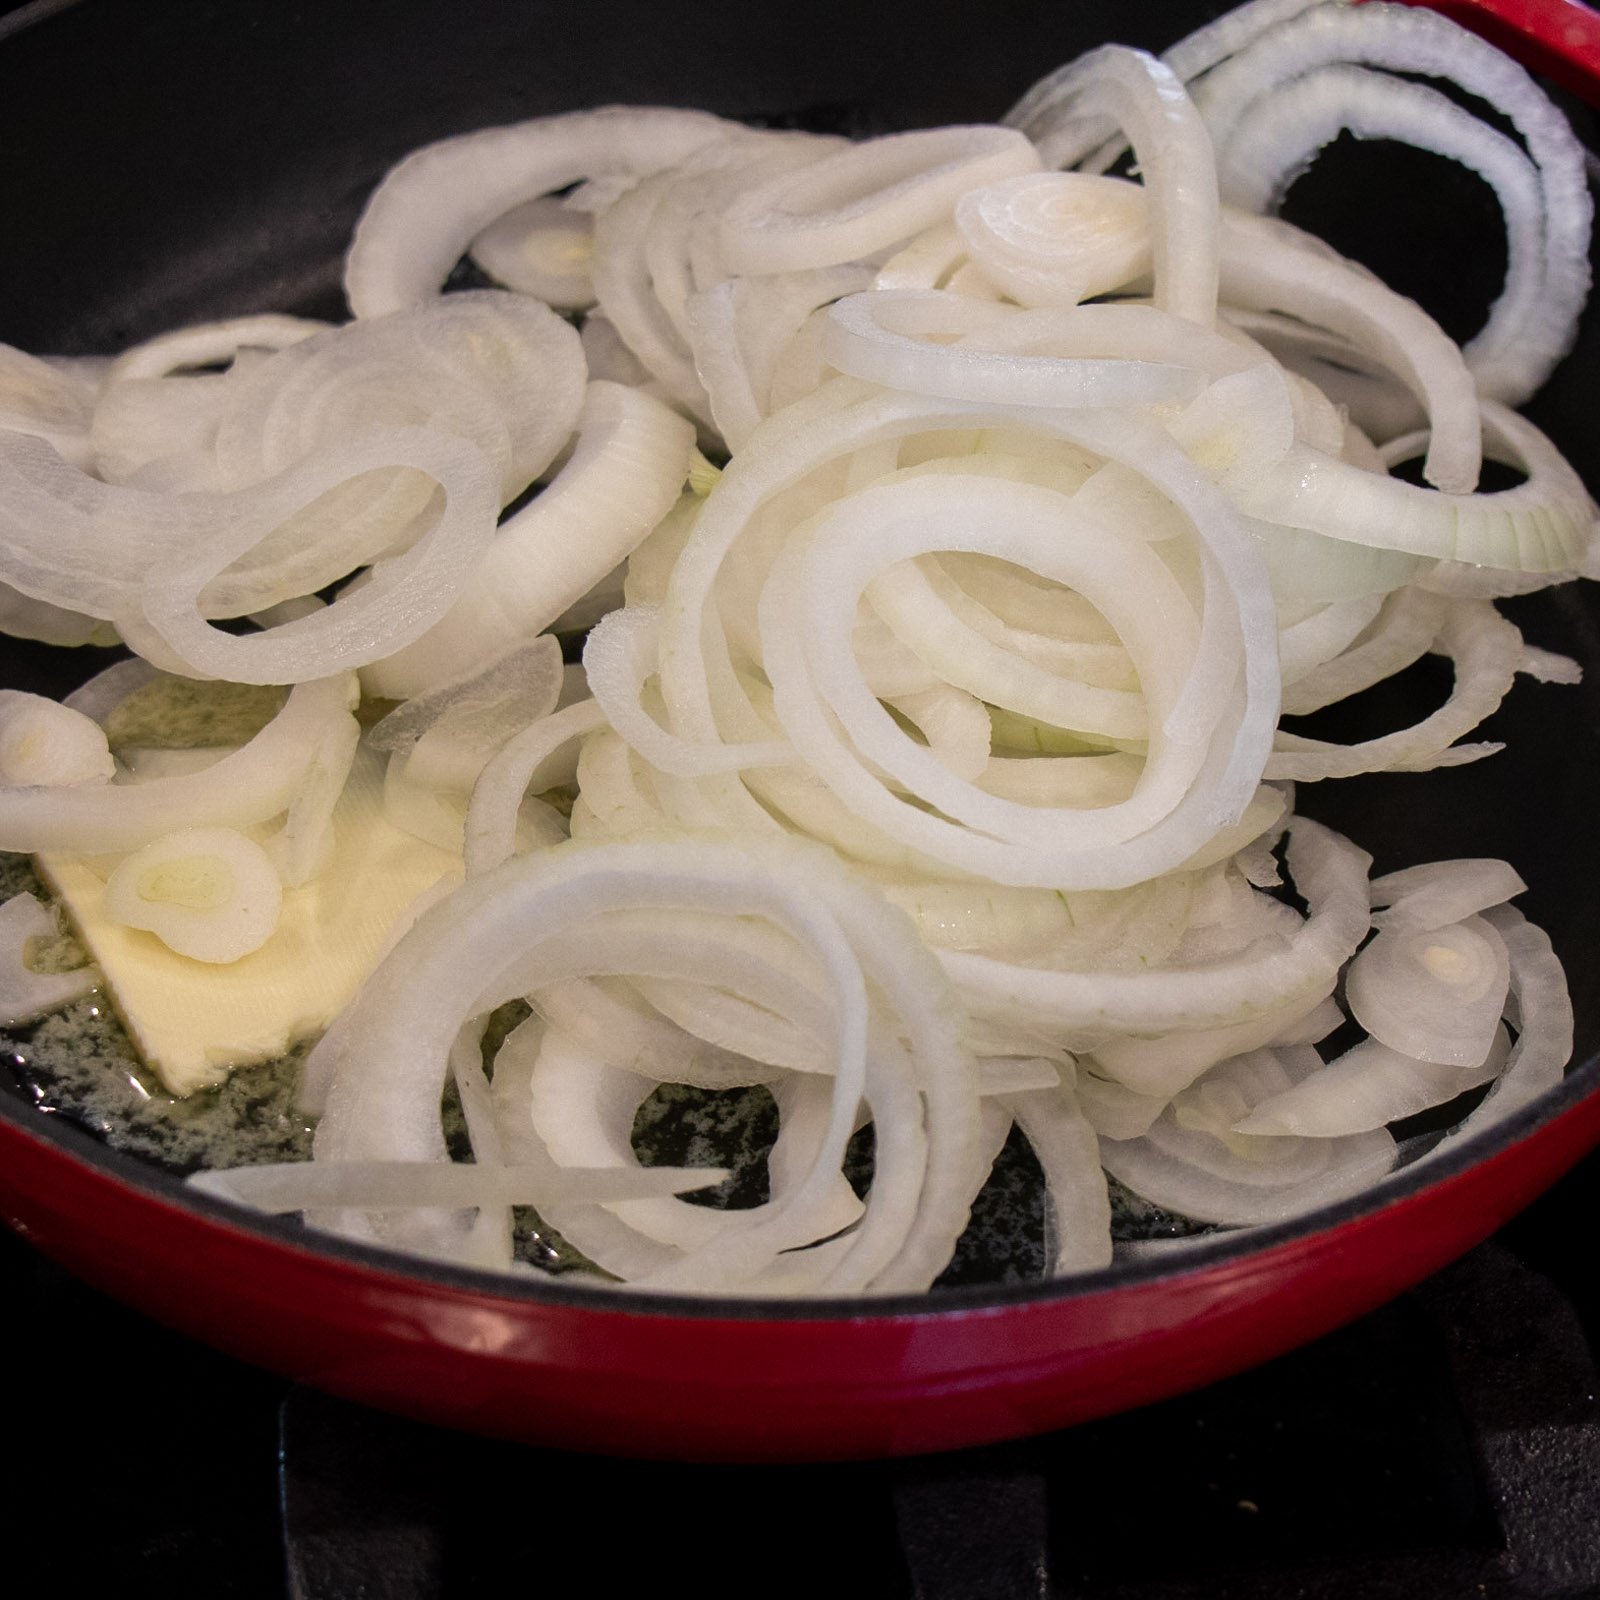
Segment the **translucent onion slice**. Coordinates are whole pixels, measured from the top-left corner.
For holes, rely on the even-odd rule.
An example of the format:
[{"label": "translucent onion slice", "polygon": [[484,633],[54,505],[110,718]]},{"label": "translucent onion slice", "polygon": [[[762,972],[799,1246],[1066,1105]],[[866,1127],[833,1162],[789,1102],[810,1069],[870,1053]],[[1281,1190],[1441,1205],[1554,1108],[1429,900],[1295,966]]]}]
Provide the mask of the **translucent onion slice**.
[{"label": "translucent onion slice", "polygon": [[1513,402],[1526,398],[1544,379],[1571,342],[1589,284],[1588,245],[1593,209],[1587,186],[1583,149],[1564,117],[1518,64],[1499,50],[1441,16],[1404,7],[1364,8],[1321,5],[1265,33],[1207,76],[1197,89],[1197,99],[1219,148],[1226,149],[1237,124],[1257,98],[1333,63],[1348,62],[1451,81],[1497,110],[1518,132],[1539,174],[1543,198],[1544,268],[1541,315],[1526,324],[1515,386],[1502,381],[1504,398]]},{"label": "translucent onion slice", "polygon": [[1375,913],[1374,926],[1398,932],[1424,932],[1449,925],[1502,904],[1526,891],[1527,885],[1509,863],[1499,859],[1481,858],[1433,862],[1393,872],[1371,880],[1373,905],[1388,908]]},{"label": "translucent onion slice", "polygon": [[263,849],[285,887],[300,887],[327,866],[335,846],[333,814],[349,778],[360,744],[360,726],[354,717],[331,720],[306,766],[298,788],[290,801],[282,827],[264,842]]},{"label": "translucent onion slice", "polygon": [[1144,52],[1110,44],[1082,56],[1055,75],[1018,123],[1038,145],[1046,167],[1072,166],[1102,140],[1107,117],[1127,133],[1150,201],[1156,305],[1209,329],[1217,311],[1219,194],[1211,143],[1198,112],[1171,69]]},{"label": "translucent onion slice", "polygon": [[1249,1115],[1234,1125],[1234,1132],[1250,1135],[1287,1135],[1327,1138],[1370,1131],[1447,1103],[1464,1092],[1493,1081],[1506,1066],[1511,1043],[1503,1025],[1497,1028],[1493,1045],[1482,1063],[1472,1067],[1444,1065],[1406,1056],[1371,1038],[1357,1045],[1289,1089],[1256,1102]]},{"label": "translucent onion slice", "polygon": [[118,853],[136,849],[179,828],[218,827],[242,830],[285,811],[304,782],[330,726],[350,718],[357,699],[354,676],[346,675],[297,685],[271,723],[248,744],[197,772],[131,784],[0,790],[0,848],[25,852]]},{"label": "translucent onion slice", "polygon": [[[558,849],[480,877],[428,912],[369,979],[352,1009],[318,1049],[335,1057],[334,1078],[317,1136],[317,1159],[441,1160],[445,1155],[437,1099],[461,1014],[479,1015],[514,994],[535,992],[550,980],[606,972],[613,938],[586,938],[584,928],[629,909],[682,907],[719,916],[758,917],[783,930],[827,974],[836,1072],[825,1135],[804,1176],[774,1213],[721,1233],[687,1261],[651,1274],[646,1282],[685,1290],[745,1282],[803,1237],[794,1237],[822,1192],[832,1188],[861,1096],[882,1109],[876,1180],[861,1224],[824,1279],[823,1287],[925,1287],[947,1257],[976,1187],[977,1094],[970,1061],[953,1042],[960,1032],[947,990],[909,925],[822,853],[720,840]],[[408,1236],[392,1216],[365,1222],[386,1238]],[[436,1233],[440,1219],[423,1217],[424,1232]],[[889,1042],[898,1034],[908,1041],[910,1055]],[[874,1020],[879,1003],[891,1008],[881,1024]]]},{"label": "translucent onion slice", "polygon": [[178,954],[209,963],[228,964],[259,949],[274,932],[282,906],[282,883],[267,852],[246,836],[230,829],[189,829],[162,836],[121,861],[107,880],[102,909],[109,920],[149,931]]},{"label": "translucent onion slice", "polygon": [[1512,1006],[1509,1014],[1518,1033],[1504,1067],[1478,1107],[1421,1159],[1427,1160],[1509,1116],[1559,1085],[1574,1049],[1574,1016],[1567,980],[1547,935],[1508,905],[1488,910],[1483,917],[1503,941],[1510,961]]},{"label": "translucent onion slice", "polygon": [[1151,255],[1147,204],[1142,188],[1126,181],[1077,173],[1030,174],[966,193],[955,208],[956,225],[982,272],[1014,298],[1026,305],[1074,305],[1129,284],[1150,271]]},{"label": "translucent onion slice", "polygon": [[1479,1065],[1489,1053],[1504,1008],[1509,981],[1508,958],[1504,942],[1489,923],[1476,916],[1444,927],[1417,931],[1382,930],[1352,963],[1346,977],[1346,998],[1352,1014],[1372,1036],[1402,1054],[1437,1063],[1469,1068]]},{"label": "translucent onion slice", "polygon": [[460,793],[442,791],[408,780],[404,755],[391,755],[384,768],[383,813],[385,820],[395,827],[443,850],[458,852],[463,849],[466,806]]},{"label": "translucent onion slice", "polygon": [[30,965],[30,953],[39,943],[53,941],[59,936],[55,917],[34,895],[23,893],[11,897],[0,905],[0,1020],[10,1027],[31,1022],[90,993],[100,981],[98,969],[90,965],[59,972],[39,972]]},{"label": "translucent onion slice", "polygon": [[1333,538],[1428,557],[1531,572],[1571,571],[1589,545],[1594,519],[1593,507],[1581,479],[1530,422],[1486,400],[1481,407],[1487,440],[1527,473],[1527,481],[1504,491],[1466,496],[1442,493],[1365,471],[1298,443],[1278,465],[1239,493],[1240,507],[1250,515],[1293,528],[1303,528]]},{"label": "translucent onion slice", "polygon": [[605,725],[604,713],[593,699],[580,701],[550,714],[513,737],[486,763],[475,783],[465,821],[464,846],[466,869],[471,874],[479,874],[502,864],[517,852],[518,819],[529,791],[549,788],[572,779],[577,771],[576,743]]},{"label": "translucent onion slice", "polygon": [[1455,745],[1454,741],[1491,715],[1509,691],[1522,661],[1522,635],[1486,601],[1458,601],[1450,603],[1432,649],[1450,658],[1456,674],[1451,696],[1444,706],[1413,727],[1350,746],[1341,746],[1280,732],[1265,770],[1268,777],[1306,781],[1378,770],[1417,771],[1466,763],[1499,750],[1499,744]]},{"label": "translucent onion slice", "polygon": [[471,678],[445,684],[406,702],[370,728],[367,739],[374,749],[400,753],[407,781],[437,790],[469,792],[489,759],[517,733],[554,711],[564,681],[559,643],[553,636],[545,635],[505,655]]},{"label": "translucent onion slice", "polygon": [[1169,1107],[1142,1138],[1130,1140],[1101,1139],[1101,1157],[1107,1171],[1134,1191],[1161,1206],[1196,1219],[1236,1225],[1264,1224],[1300,1215],[1370,1186],[1394,1165],[1395,1140],[1383,1129],[1326,1140],[1242,1134],[1233,1131],[1255,1104],[1288,1090],[1296,1080],[1321,1066],[1314,1050],[1259,1051],[1221,1063]]},{"label": "translucent onion slice", "polygon": [[103,729],[85,713],[34,694],[13,690],[0,690],[0,785],[9,788],[28,786],[73,786],[106,783],[113,777],[116,767]]},{"label": "translucent onion slice", "polygon": [[946,217],[958,196],[972,188],[1039,168],[1039,158],[1027,140],[1012,130],[975,126],[940,128],[886,136],[861,143],[744,193],[723,215],[718,236],[724,263],[731,272],[768,273],[826,267],[854,261],[899,243]]},{"label": "translucent onion slice", "polygon": [[[1106,407],[1179,402],[1193,398],[1201,385],[1198,375],[1170,362],[1112,359],[1058,349],[1047,355],[996,353],[984,348],[986,328],[1005,319],[1005,309],[941,291],[872,291],[833,304],[823,339],[823,355],[839,371],[891,388],[955,399],[1057,407]],[[956,346],[940,342],[953,334],[969,336]],[[1063,330],[1067,344],[1073,331],[1070,322]]]},{"label": "translucent onion slice", "polygon": [[625,559],[675,504],[687,473],[695,435],[691,425],[648,396],[613,383],[591,382],[579,417],[576,447],[553,481],[525,507],[504,521],[449,610],[415,641],[366,670],[365,681],[372,693],[405,698],[472,672],[551,625],[564,610]]},{"label": "translucent onion slice", "polygon": [[728,1175],[723,1169],[661,1167],[635,1170],[564,1168],[551,1163],[525,1164],[321,1161],[262,1164],[197,1172],[186,1181],[200,1192],[270,1214],[337,1208],[404,1209],[423,1207],[545,1205],[553,1201],[572,1203],[669,1195],[713,1187]]},{"label": "translucent onion slice", "polygon": [[705,113],[664,109],[611,107],[482,130],[424,146],[391,169],[368,202],[357,227],[346,264],[345,289],[354,315],[365,318],[418,305],[437,294],[454,264],[483,230],[522,202],[556,191],[582,179],[641,176],[675,164],[709,141],[726,136],[732,125]]},{"label": "translucent onion slice", "polygon": [[1371,858],[1338,835],[1302,817],[1289,824],[1288,866],[1310,914],[1290,940],[1224,959],[1132,972],[1058,972],[1016,965],[965,952],[942,952],[940,960],[971,1008],[978,1015],[1085,1032],[1147,1034],[1218,1027],[1246,1021],[1266,1007],[1319,999],[1331,992],[1343,963],[1353,954],[1371,925],[1366,877]]},{"label": "translucent onion slice", "polygon": [[474,262],[493,279],[511,290],[537,298],[558,311],[579,311],[593,305],[595,296],[589,269],[594,249],[592,220],[551,195],[524,202],[504,214],[475,238],[469,251]]},{"label": "translucent onion slice", "polygon": [[1047,1237],[1053,1241],[1050,1272],[1056,1276],[1108,1266],[1111,1260],[1111,1210],[1095,1130],[1079,1108],[1073,1089],[1064,1082],[1055,1089],[1007,1097],[1005,1104],[1028,1140],[1044,1174],[1049,1214]]}]

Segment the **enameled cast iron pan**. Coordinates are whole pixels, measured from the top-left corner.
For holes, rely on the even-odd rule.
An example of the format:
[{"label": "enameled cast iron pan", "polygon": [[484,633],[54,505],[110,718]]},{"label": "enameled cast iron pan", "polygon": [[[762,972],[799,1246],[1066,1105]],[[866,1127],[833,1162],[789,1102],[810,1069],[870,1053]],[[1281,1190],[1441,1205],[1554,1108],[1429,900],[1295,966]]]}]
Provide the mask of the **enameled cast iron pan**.
[{"label": "enameled cast iron pan", "polygon": [[[1531,883],[1524,908],[1551,933],[1571,980],[1578,1017],[1578,1062],[1557,1092],[1419,1173],[1400,1173],[1368,1195],[1286,1225],[1195,1244],[1178,1265],[1141,1261],[1063,1283],[939,1291],[929,1296],[760,1307],[498,1279],[309,1236],[292,1223],[245,1218],[36,1108],[0,1074],[0,1213],[90,1282],[187,1332],[310,1384],[427,1419],[564,1447],[684,1458],[819,1459],[934,1450],[1058,1427],[1200,1384],[1307,1340],[1392,1296],[1486,1237],[1600,1142],[1600,859],[1591,806],[1600,760],[1600,613],[1588,592],[1558,592],[1515,605],[1532,641],[1576,655],[1590,671],[1582,688],[1521,685],[1482,736],[1507,740],[1507,755],[1440,774],[1305,786],[1301,804],[1374,852],[1379,870],[1455,854],[1504,854]],[[111,351],[180,322],[265,308],[337,316],[339,259],[361,201],[388,164],[418,143],[463,129],[610,101],[671,103],[862,131],[996,117],[1042,71],[1105,38],[1161,49],[1216,8],[1168,3],[855,4],[826,0],[733,4],[386,3],[299,7],[233,0],[35,5],[0,21],[0,184],[9,245],[0,255],[0,337],[33,351]],[[1293,198],[1307,217],[1465,334],[1493,296],[1501,268],[1493,203],[1441,164],[1371,151],[1341,174],[1311,176]],[[1591,312],[1579,346],[1532,412],[1600,489],[1600,317]],[[7,682],[59,692],[94,670],[82,658],[7,645]],[[1427,667],[1346,712],[1348,735],[1441,694]]]}]

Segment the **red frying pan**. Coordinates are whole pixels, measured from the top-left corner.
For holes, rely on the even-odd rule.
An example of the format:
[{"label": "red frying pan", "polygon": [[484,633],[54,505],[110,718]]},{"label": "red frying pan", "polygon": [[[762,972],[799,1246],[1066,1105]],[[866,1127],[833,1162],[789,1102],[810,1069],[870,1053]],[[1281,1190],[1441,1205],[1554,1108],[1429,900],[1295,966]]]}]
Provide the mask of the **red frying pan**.
[{"label": "red frying pan", "polygon": [[[1205,1383],[1310,1339],[1394,1295],[1484,1239],[1600,1142],[1600,939],[1587,916],[1600,884],[1590,798],[1600,755],[1600,629],[1585,597],[1558,593],[1522,602],[1517,616],[1535,641],[1583,659],[1591,687],[1518,690],[1487,735],[1508,741],[1507,756],[1423,779],[1378,777],[1322,786],[1303,803],[1374,851],[1381,870],[1426,855],[1505,854],[1529,880],[1528,913],[1550,931],[1571,976],[1580,1027],[1578,1061],[1558,1090],[1440,1159],[1321,1213],[1065,1281],[940,1290],[924,1296],[763,1306],[588,1289],[565,1280],[512,1280],[405,1259],[226,1209],[15,1093],[0,1093],[0,1212],[42,1249],[99,1287],[184,1331],[303,1382],[420,1418],[574,1449],[697,1459],[826,1459],[929,1451],[1056,1428]],[[109,349],[181,320],[265,307],[330,312],[340,250],[359,200],[385,165],[410,146],[459,128],[611,99],[700,103],[731,114],[790,113],[882,127],[994,115],[1041,70],[1107,36],[1159,48],[1202,18],[1203,7],[1039,6],[853,8],[829,3],[648,8],[597,0],[580,9],[482,4],[463,20],[432,4],[318,8],[289,20],[267,3],[214,10],[178,0],[138,7],[34,5],[0,23],[0,134],[10,155],[12,246],[0,263],[0,335],[31,349]],[[1521,3],[1453,8],[1572,82],[1600,94],[1600,38],[1582,6]],[[1580,467],[1597,459],[1597,317],[1534,413]],[[11,682],[65,685],[87,669],[16,653]]]}]

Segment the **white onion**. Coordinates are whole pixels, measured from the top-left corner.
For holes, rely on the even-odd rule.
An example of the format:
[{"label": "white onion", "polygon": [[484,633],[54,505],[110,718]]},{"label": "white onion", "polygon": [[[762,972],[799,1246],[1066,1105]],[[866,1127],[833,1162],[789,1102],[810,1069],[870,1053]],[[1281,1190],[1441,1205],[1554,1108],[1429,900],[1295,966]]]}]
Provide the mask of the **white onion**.
[{"label": "white onion", "polygon": [[985,183],[1038,169],[1038,158],[1028,141],[1009,129],[969,126],[896,134],[859,144],[746,193],[722,217],[719,239],[724,261],[733,271],[766,273],[832,266],[858,259],[905,240],[946,215],[961,193]]},{"label": "white onion", "polygon": [[0,690],[0,787],[93,785],[110,781],[116,766],[103,730],[85,713],[38,696],[13,690]]},{"label": "white onion", "polygon": [[1204,1220],[1240,1225],[1268,1223],[1329,1203],[1371,1185],[1388,1171],[1395,1159],[1395,1140],[1383,1129],[1324,1139],[1234,1133],[1233,1128],[1257,1104],[1288,1090],[1296,1079],[1320,1067],[1314,1051],[1259,1051],[1224,1062],[1172,1104],[1141,1139],[1102,1139],[1101,1152],[1107,1171],[1147,1199],[1182,1214]]},{"label": "white onion", "polygon": [[1346,980],[1347,1001],[1355,1018],[1376,1038],[1402,1054],[1459,1067],[1475,1067],[1487,1057],[1504,1007],[1510,978],[1506,947],[1491,925],[1474,916],[1446,927],[1413,931],[1382,930],[1351,965]]},{"label": "white onion", "polygon": [[264,849],[234,829],[183,829],[161,837],[124,858],[107,879],[103,909],[112,922],[154,933],[169,948],[192,959],[221,964],[231,963],[262,947],[275,930],[281,908],[282,888],[277,871]]},{"label": "white onion", "polygon": [[58,938],[56,918],[36,897],[23,892],[0,903],[0,1018],[8,1027],[31,1022],[91,992],[101,980],[98,969],[90,965],[59,972],[39,972],[30,965],[30,952],[37,943]]},{"label": "white onion", "polygon": [[605,108],[484,130],[447,139],[415,151],[390,172],[369,201],[358,224],[346,266],[345,287],[354,315],[367,318],[417,305],[436,294],[459,257],[485,228],[522,202],[553,192],[581,179],[615,175],[640,176],[674,163],[709,141],[724,136],[731,126],[703,113],[671,110]]}]

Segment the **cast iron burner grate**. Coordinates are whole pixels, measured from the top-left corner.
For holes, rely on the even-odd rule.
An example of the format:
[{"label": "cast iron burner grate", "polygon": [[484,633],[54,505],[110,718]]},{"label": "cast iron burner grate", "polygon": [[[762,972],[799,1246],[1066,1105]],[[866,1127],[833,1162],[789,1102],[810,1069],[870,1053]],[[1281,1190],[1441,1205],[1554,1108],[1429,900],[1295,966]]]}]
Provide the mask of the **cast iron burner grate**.
[{"label": "cast iron burner grate", "polygon": [[580,1561],[604,1594],[651,1594],[673,1577],[766,1596],[871,1594],[877,1600],[1358,1600],[1566,1600],[1600,1595],[1600,1410],[1594,1361],[1571,1303],[1503,1247],[1491,1244],[1404,1299],[1307,1349],[1197,1395],[1024,1444],[899,1463],[763,1469],[645,1465],[523,1449],[435,1431],[296,1390],[281,1409],[282,1499],[289,1591],[294,1600],[446,1600],[483,1593],[506,1573]]}]

